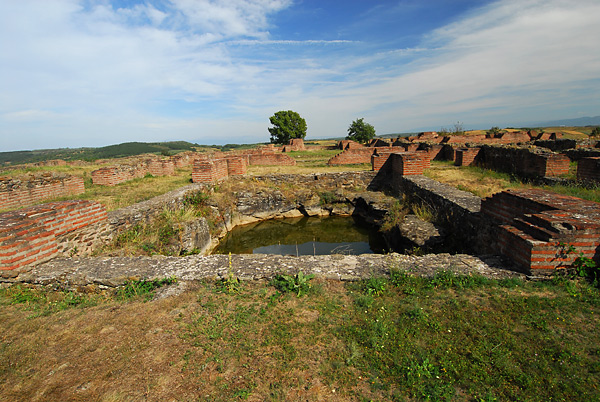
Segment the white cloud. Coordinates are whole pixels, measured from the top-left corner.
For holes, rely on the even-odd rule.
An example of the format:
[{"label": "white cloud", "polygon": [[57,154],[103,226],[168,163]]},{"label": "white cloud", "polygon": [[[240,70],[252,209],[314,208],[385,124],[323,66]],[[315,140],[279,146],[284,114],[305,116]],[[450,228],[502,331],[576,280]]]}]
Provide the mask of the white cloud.
[{"label": "white cloud", "polygon": [[136,140],[182,139],[229,143],[242,138],[249,142],[268,141],[268,116],[278,110],[294,109],[307,119],[310,137],[344,135],[351,121],[361,116],[375,126],[378,133],[395,132],[425,126],[447,126],[459,120],[471,124],[567,117],[572,113],[600,114],[600,67],[600,5],[597,1],[529,0],[501,0],[477,9],[451,24],[431,32],[416,47],[384,50],[367,42],[321,38],[303,39],[271,38],[269,31],[276,22],[275,15],[292,4],[287,0],[175,0],[118,8],[105,1],[91,2],[87,9],[77,0],[24,0],[0,2],[0,36],[5,50],[0,55],[0,150],[29,148],[48,139],[59,146],[79,146],[95,140],[95,145]]}]

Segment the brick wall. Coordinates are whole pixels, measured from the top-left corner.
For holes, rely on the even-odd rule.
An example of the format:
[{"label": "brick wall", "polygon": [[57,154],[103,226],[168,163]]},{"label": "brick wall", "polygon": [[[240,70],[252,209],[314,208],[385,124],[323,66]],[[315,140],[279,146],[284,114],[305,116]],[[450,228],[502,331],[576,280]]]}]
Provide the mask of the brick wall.
[{"label": "brick wall", "polygon": [[577,180],[584,181],[591,181],[600,182],[600,157],[590,157],[579,160],[577,168]]},{"label": "brick wall", "polygon": [[249,165],[279,165],[292,166],[296,165],[296,161],[291,156],[280,153],[265,153],[261,154],[250,154],[249,159]]},{"label": "brick wall", "polygon": [[60,244],[69,241],[71,250],[79,246],[84,247],[88,246],[90,238],[68,238],[69,234],[89,225],[93,225],[106,220],[107,216],[105,207],[96,202],[84,200],[66,201],[49,203],[31,207],[21,210],[0,214],[0,270],[4,271],[17,269],[37,264],[48,260],[58,255],[67,248]]},{"label": "brick wall", "polygon": [[329,159],[327,163],[329,165],[339,165],[352,164],[371,163],[371,157],[374,151],[374,148],[359,147],[361,148],[347,148],[342,152],[336,155]]},{"label": "brick wall", "polygon": [[175,174],[175,163],[171,160],[163,160],[151,159],[146,161],[147,168],[147,172],[155,176],[165,176],[169,175],[170,176]]},{"label": "brick wall", "polygon": [[456,150],[454,165],[459,166],[470,166],[474,164],[477,157],[480,151],[480,148],[460,148]]},{"label": "brick wall", "polygon": [[364,148],[364,145],[361,144],[357,142],[350,140],[342,140],[338,142],[337,148],[341,149],[342,150],[351,149]]},{"label": "brick wall", "polygon": [[570,161],[566,155],[534,150],[527,148],[516,148],[510,147],[488,146],[485,145],[481,147],[480,162],[485,167],[490,169],[512,173],[525,177],[555,177],[568,173]]},{"label": "brick wall", "polygon": [[[495,252],[511,259],[521,270],[535,274],[545,274],[558,268],[571,265],[580,253],[600,263],[600,204],[537,189],[504,191],[482,201],[481,212],[497,225],[496,235],[497,241],[492,244]],[[569,246],[574,246],[575,252],[568,252]]]},{"label": "brick wall", "polygon": [[302,138],[296,138],[290,140],[289,145],[290,146],[292,151],[304,151],[305,149],[305,147],[304,142]]},{"label": "brick wall", "polygon": [[145,176],[147,172],[146,168],[139,165],[118,165],[120,166],[105,167],[91,172],[92,182],[97,185],[113,186],[117,184]]},{"label": "brick wall", "polygon": [[212,183],[228,177],[228,166],[227,159],[221,158],[223,159],[198,159],[194,162],[192,174],[192,181],[195,183]]},{"label": "brick wall", "polygon": [[406,152],[404,153],[396,153],[390,154],[391,163],[391,167],[394,175],[406,176],[407,175],[422,175],[425,165],[429,163],[429,159],[424,153],[416,152]]},{"label": "brick wall", "polygon": [[85,191],[84,185],[84,181],[81,177],[71,176],[57,176],[49,174],[45,174],[25,180],[11,179],[0,180],[0,209],[13,209],[32,205],[39,202],[53,198],[80,194]]},{"label": "brick wall", "polygon": [[236,175],[244,175],[247,171],[248,158],[243,156],[232,156],[226,158],[227,164],[228,174],[229,176]]},{"label": "brick wall", "polygon": [[[99,185],[113,186],[120,183],[143,177],[147,174],[151,174],[155,176],[175,175],[175,164],[174,160],[168,159],[162,159],[150,158],[133,164],[124,164],[116,166],[106,167],[96,170],[91,173],[93,183]],[[179,158],[178,163],[183,164],[187,163],[184,158]]]}]

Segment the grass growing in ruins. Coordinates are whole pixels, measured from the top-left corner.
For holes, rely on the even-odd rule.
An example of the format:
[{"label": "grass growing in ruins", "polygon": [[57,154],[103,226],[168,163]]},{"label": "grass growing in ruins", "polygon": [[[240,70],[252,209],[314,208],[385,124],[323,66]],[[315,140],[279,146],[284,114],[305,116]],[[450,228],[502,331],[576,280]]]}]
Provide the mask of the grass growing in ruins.
[{"label": "grass growing in ruins", "polygon": [[[583,185],[571,182],[565,184],[545,185],[535,185],[525,180],[520,179],[510,174],[477,167],[462,167],[454,166],[452,161],[433,161],[431,167],[424,172],[426,176],[438,181],[451,185],[461,190],[470,192],[482,198],[488,197],[496,193],[509,189],[538,188],[591,201],[600,202],[600,186],[596,184]],[[571,167],[570,178],[574,177],[574,173],[575,167]]]},{"label": "grass growing in ruins", "polygon": [[[324,400],[343,401],[389,401],[422,400],[451,401],[554,400],[587,401],[600,399],[600,335],[596,316],[600,313],[600,292],[585,282],[560,279],[546,282],[526,282],[519,280],[492,280],[477,276],[458,276],[443,271],[428,280],[394,270],[390,278],[377,278],[351,283],[313,279],[311,288],[300,298],[293,292],[282,294],[267,282],[244,282],[236,292],[224,292],[213,282],[199,284],[180,295],[150,302],[140,299],[124,302],[113,296],[98,297],[93,303],[65,303],[68,307],[37,315],[31,311],[45,311],[57,300],[69,300],[68,293],[12,287],[0,290],[0,400],[69,400],[130,401],[139,400],[220,401],[243,400],[288,401]],[[81,296],[88,301],[96,296]]]}]

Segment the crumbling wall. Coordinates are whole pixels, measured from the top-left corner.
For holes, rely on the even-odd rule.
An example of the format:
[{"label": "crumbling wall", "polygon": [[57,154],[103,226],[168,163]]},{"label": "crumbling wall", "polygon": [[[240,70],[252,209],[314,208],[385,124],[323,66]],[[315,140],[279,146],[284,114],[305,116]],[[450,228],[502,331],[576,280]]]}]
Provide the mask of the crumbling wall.
[{"label": "crumbling wall", "polygon": [[579,160],[577,168],[577,180],[584,181],[596,182],[600,182],[600,157],[587,157]]},{"label": "crumbling wall", "polygon": [[569,170],[570,160],[566,155],[526,148],[487,146],[481,146],[481,154],[480,163],[485,167],[489,169],[511,173],[524,177],[556,177],[562,175],[567,174]]},{"label": "crumbling wall", "polygon": [[83,178],[74,176],[58,175],[48,173],[43,175],[31,176],[26,179],[18,179],[8,178],[0,179],[0,210],[5,209],[12,209],[29,206],[42,201],[54,198],[81,194],[85,191]]},{"label": "crumbling wall", "polygon": [[374,151],[374,148],[359,147],[361,148],[347,148],[342,152],[336,155],[329,159],[327,163],[329,165],[341,165],[354,164],[371,163],[371,157]]},{"label": "crumbling wall", "polygon": [[72,250],[76,253],[83,249],[88,249],[92,244],[94,239],[87,236],[70,236],[70,234],[89,225],[93,225],[106,220],[107,216],[105,207],[99,203],[85,200],[55,202],[31,207],[21,210],[0,214],[0,271],[7,271],[35,265]]},{"label": "crumbling wall", "polygon": [[512,260],[523,272],[535,274],[548,274],[559,268],[571,265],[580,255],[600,262],[600,204],[538,189],[510,190],[501,192],[483,200],[481,210],[482,214],[495,224],[495,235],[496,241],[491,244],[495,252]]},{"label": "crumbling wall", "polygon": [[150,158],[134,164],[124,164],[108,167],[101,168],[91,172],[92,180],[93,183],[99,185],[113,186],[120,183],[143,177],[149,174],[156,176],[175,175],[175,163],[169,159],[160,159]]}]

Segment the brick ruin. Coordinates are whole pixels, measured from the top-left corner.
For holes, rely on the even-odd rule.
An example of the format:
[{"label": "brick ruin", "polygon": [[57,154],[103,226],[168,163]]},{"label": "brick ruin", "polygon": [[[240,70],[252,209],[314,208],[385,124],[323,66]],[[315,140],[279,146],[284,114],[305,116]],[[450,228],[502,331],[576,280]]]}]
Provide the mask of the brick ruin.
[{"label": "brick ruin", "polygon": [[587,157],[579,160],[577,168],[577,180],[585,182],[600,182],[600,157]]},{"label": "brick ruin", "polygon": [[[600,264],[600,203],[593,202],[538,189],[503,191],[478,202],[479,206],[451,212],[457,221],[452,223],[454,230],[469,232],[477,252],[490,252],[509,258],[521,272],[535,275],[552,273],[555,269],[570,266],[580,256],[590,258]],[[405,179],[423,174],[423,158],[417,153],[392,153],[388,155],[373,156],[373,169],[388,177],[388,181],[405,193],[415,194],[415,186],[407,187]],[[449,201],[443,196],[434,199],[434,203],[441,205]],[[443,206],[445,211],[454,210],[455,206]],[[589,158],[596,164],[600,162],[600,158]],[[430,198],[417,195],[420,199]],[[421,176],[426,182],[431,180]],[[472,194],[465,199],[473,199]]]},{"label": "brick ruin", "polygon": [[69,251],[90,248],[93,244],[94,234],[69,237],[69,234],[90,225],[106,220],[107,216],[105,207],[100,203],[84,200],[64,201],[39,205],[16,211],[0,214],[0,271],[13,270],[27,266],[41,263]]},{"label": "brick ruin", "polygon": [[192,173],[192,182],[197,183],[212,183],[226,178],[230,176],[241,175],[245,174],[247,170],[248,158],[243,156],[229,156],[227,157],[211,157],[199,158],[194,161]]},{"label": "brick ruin", "polygon": [[32,205],[45,200],[66,196],[71,196],[81,194],[85,191],[83,178],[74,176],[47,173],[42,175],[30,176],[26,179],[4,178],[0,178],[0,210],[7,209],[13,209]]},{"label": "brick ruin", "polygon": [[306,150],[306,148],[304,144],[304,140],[301,138],[293,138],[295,139],[291,139],[288,145],[284,145],[282,149],[282,152],[298,151],[302,151]]},{"label": "brick ruin", "polygon": [[501,192],[483,200],[481,206],[481,213],[496,225],[497,241],[490,245],[496,253],[508,257],[524,271],[536,274],[571,265],[579,255],[593,259],[600,264],[600,204],[542,190],[531,189],[529,190],[510,190]]},{"label": "brick ruin", "polygon": [[195,183],[213,183],[227,178],[231,176],[246,174],[247,166],[254,165],[271,165],[294,166],[297,162],[291,157],[283,153],[278,153],[276,148],[271,144],[268,145],[257,149],[242,151],[236,151],[225,153],[217,153],[210,155],[206,155],[194,161],[192,173],[192,181]]},{"label": "brick ruin", "polygon": [[[600,204],[539,190],[510,190],[476,202],[478,206],[456,214],[459,229],[481,238],[472,244],[481,252],[491,252],[508,257],[523,273],[544,274],[569,265],[580,255],[591,258],[600,263]],[[0,215],[0,270],[8,271],[39,263],[60,255],[90,251],[105,230],[95,225],[106,221],[107,213],[102,205],[88,201],[67,201],[41,205]],[[456,165],[482,164],[487,167],[535,177],[560,175],[568,172],[569,158],[564,155],[535,149],[485,145],[456,147],[439,143],[413,143],[397,140],[380,147],[366,147],[348,141],[339,146],[345,150],[333,158],[360,161],[355,163],[371,163],[380,181],[383,174],[391,184],[410,178],[419,178],[433,159],[452,157]],[[155,175],[171,171],[177,166],[186,166],[193,160],[192,181],[199,183],[211,183],[233,176],[245,174],[249,165],[265,164],[280,165],[294,165],[295,160],[271,145],[257,149],[224,153],[180,155],[178,159],[155,159],[144,162],[142,168],[124,173],[122,177],[130,177],[143,171]],[[600,156],[579,158],[578,179],[599,181]],[[53,184],[83,192],[83,180],[79,178],[62,178]],[[14,199],[24,185],[6,182],[3,190],[9,187]],[[27,184],[27,194],[43,194],[35,186]],[[29,200],[25,195],[11,205],[23,206]],[[115,172],[113,167],[106,176],[107,183]],[[424,138],[435,138],[436,133],[427,133]],[[0,202],[4,199],[5,193],[0,191]]]},{"label": "brick ruin", "polygon": [[135,164],[125,164],[101,168],[92,172],[91,173],[93,183],[99,185],[113,186],[117,184],[138,178],[144,177],[148,174],[155,176],[175,175],[175,164],[173,160],[169,159],[147,159]]}]

